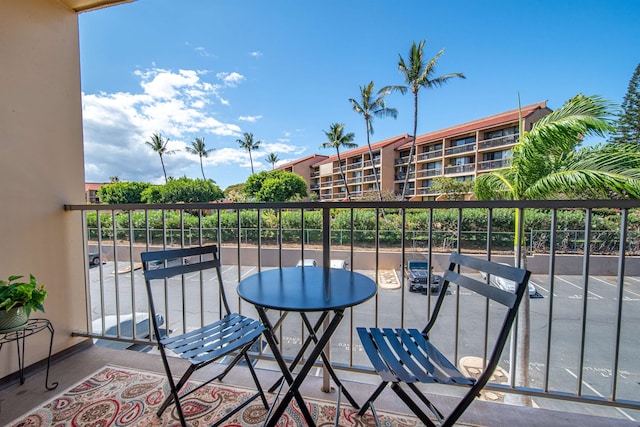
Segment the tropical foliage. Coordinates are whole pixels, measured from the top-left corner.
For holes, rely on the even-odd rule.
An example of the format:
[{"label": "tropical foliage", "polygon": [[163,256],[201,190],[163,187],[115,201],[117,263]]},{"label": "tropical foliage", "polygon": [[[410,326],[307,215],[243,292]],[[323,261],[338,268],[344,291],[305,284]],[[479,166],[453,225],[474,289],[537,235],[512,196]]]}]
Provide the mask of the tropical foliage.
[{"label": "tropical foliage", "polygon": [[340,155],[340,148],[356,148],[358,145],[352,142],[355,137],[355,133],[344,133],[344,123],[332,123],[329,131],[323,131],[328,141],[321,144],[320,148],[332,148],[336,150],[338,161],[340,171],[346,192],[347,198],[350,201],[351,199]]},{"label": "tropical foliage", "polygon": [[269,153],[266,159],[271,165],[273,171],[275,168],[275,164],[279,161],[278,157],[275,153],[271,152],[273,153]]},{"label": "tropical foliage", "polygon": [[290,172],[279,170],[268,171],[262,171],[249,177],[244,188],[245,194],[261,202],[280,202],[300,199],[307,196],[306,188],[306,182],[298,175]]},{"label": "tropical foliage", "polygon": [[476,177],[475,195],[479,199],[509,199],[514,200],[564,198],[600,198],[605,197],[640,198],[640,145],[612,143],[591,147],[579,148],[583,137],[595,135],[603,137],[614,129],[611,120],[611,104],[597,96],[586,96],[579,94],[569,100],[561,107],[536,122],[530,131],[520,133],[520,143],[514,147],[511,166]]},{"label": "tropical foliage", "polygon": [[164,138],[160,133],[155,133],[151,136],[150,140],[144,143],[153,149],[152,150],[158,154],[160,158],[164,176],[165,178],[165,182],[169,181],[168,180],[163,158],[163,155],[170,155],[176,152],[173,150],[169,150],[168,147],[169,138]]},{"label": "tropical foliage", "polygon": [[101,186],[97,193],[100,202],[106,204],[120,204],[139,203],[143,202],[142,194],[151,186],[151,184],[142,182],[128,182],[118,181],[111,184]]},{"label": "tropical foliage", "polygon": [[254,173],[254,169],[252,157],[252,151],[257,150],[262,142],[263,141],[255,140],[254,139],[253,133],[249,133],[245,132],[243,135],[243,139],[237,139],[236,141],[240,146],[242,148],[248,151],[250,159],[251,166],[251,170],[252,176]]},{"label": "tropical foliage", "polygon": [[221,189],[215,184],[209,180],[197,179],[183,177],[178,179],[170,179],[164,186],[152,186],[153,190],[149,191],[145,193],[144,201],[148,203],[188,203],[209,202],[223,199],[224,195]]},{"label": "tropical foliage", "polygon": [[30,275],[30,280],[27,282],[18,281],[24,276],[10,276],[7,281],[0,280],[0,309],[9,310],[17,306],[23,306],[27,317],[33,310],[45,311],[43,304],[47,294],[43,284],[38,283],[37,279],[32,275]]},{"label": "tropical foliage", "polygon": [[[369,84],[360,87],[360,101],[353,98],[349,99],[355,112],[362,115],[365,121],[366,127],[367,143],[369,154],[369,158],[373,161],[374,157],[370,141],[370,135],[374,134],[373,123],[374,117],[390,117],[397,118],[397,109],[386,107],[385,96],[390,92],[387,90],[378,92],[378,97],[374,96],[374,84],[372,80]],[[373,165],[377,193],[379,201],[383,201],[382,191],[378,174],[378,169]]]},{"label": "tropical foliage", "polygon": [[199,157],[202,175],[204,180],[206,180],[203,167],[203,157],[208,157],[208,154],[214,150],[213,148],[209,149],[206,148],[205,142],[203,137],[196,137],[194,141],[192,141],[191,146],[187,146],[185,150],[191,154],[198,155]]},{"label": "tropical foliage", "polygon": [[[418,95],[421,88],[429,89],[439,87],[454,78],[466,78],[462,73],[452,73],[436,77],[434,77],[435,67],[439,59],[444,53],[444,49],[440,50],[434,57],[426,62],[423,51],[426,39],[417,44],[413,41],[407,61],[399,55],[398,69],[402,75],[405,81],[405,85],[388,86],[380,90],[384,93],[388,91],[393,92],[397,91],[404,95],[408,91],[412,92],[414,100],[414,122],[412,143],[409,154],[408,161],[408,168],[402,189],[402,195],[407,196],[408,180],[412,167],[415,150],[417,132],[418,116]],[[412,169],[415,170],[415,164]]]}]

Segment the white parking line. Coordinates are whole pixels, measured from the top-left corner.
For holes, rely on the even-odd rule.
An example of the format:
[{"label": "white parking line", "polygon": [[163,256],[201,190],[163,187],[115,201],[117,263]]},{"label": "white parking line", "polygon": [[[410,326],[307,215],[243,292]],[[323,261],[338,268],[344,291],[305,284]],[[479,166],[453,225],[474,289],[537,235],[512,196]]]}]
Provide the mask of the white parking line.
[{"label": "white parking line", "polygon": [[[613,284],[607,281],[594,276],[589,278],[596,280],[605,284],[616,289],[618,288],[618,285],[617,284]],[[635,296],[640,297],[640,294],[637,293],[629,290],[626,290],[623,292],[631,294]]]},{"label": "white parking line", "polygon": [[[575,284],[567,280],[562,278],[561,276],[557,276],[557,279],[567,283],[579,289],[583,289],[582,287]],[[591,291],[588,291],[588,293],[600,299],[604,299],[603,297]]]},{"label": "white parking line", "polygon": [[[582,383],[598,396],[602,398],[606,397],[600,393],[594,388],[589,384],[583,380]],[[614,408],[627,418],[632,421],[636,421],[635,419],[628,414],[623,410],[619,408]],[[572,376],[577,379],[577,375],[567,368],[565,368],[566,373],[567,372]]]}]

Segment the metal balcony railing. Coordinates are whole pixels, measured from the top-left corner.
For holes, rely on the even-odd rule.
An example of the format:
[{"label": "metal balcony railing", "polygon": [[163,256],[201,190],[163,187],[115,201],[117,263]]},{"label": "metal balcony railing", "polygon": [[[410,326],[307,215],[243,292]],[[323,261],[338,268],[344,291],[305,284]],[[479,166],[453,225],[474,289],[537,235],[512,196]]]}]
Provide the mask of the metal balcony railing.
[{"label": "metal balcony railing", "polygon": [[483,161],[478,164],[479,170],[481,171],[497,169],[507,167],[510,163],[510,159],[499,159],[497,160]]},{"label": "metal balcony railing", "polygon": [[519,135],[515,133],[514,135],[510,135],[493,138],[492,139],[482,140],[478,142],[478,150],[482,150],[501,146],[514,144],[517,142]]},{"label": "metal balcony railing", "polygon": [[[427,160],[442,156],[442,151],[441,149],[439,150],[435,150],[424,153],[422,153],[417,156],[417,160],[420,161]],[[407,161],[403,162],[406,163],[406,162]]]},{"label": "metal balcony railing", "polygon": [[473,172],[475,169],[475,164],[466,164],[462,165],[458,165],[445,167],[445,174],[455,174]]},{"label": "metal balcony railing", "polygon": [[[487,388],[497,393],[526,394],[539,399],[538,405],[544,407],[547,399],[639,410],[640,361],[636,354],[640,343],[640,239],[640,200],[575,201],[488,201],[237,203],[210,203],[159,205],[66,205],[67,215],[77,215],[77,223],[82,232],[85,253],[97,252],[104,263],[95,267],[84,262],[86,282],[87,328],[74,335],[148,346],[153,343],[142,329],[148,310],[139,260],[140,251],[215,243],[220,244],[226,285],[231,291],[243,277],[259,270],[294,265],[300,259],[313,258],[326,267],[332,259],[348,260],[350,268],[372,276],[380,287],[375,299],[351,309],[331,342],[331,360],[335,368],[360,373],[373,373],[353,333],[355,326],[380,324],[398,328],[422,323],[432,308],[434,299],[428,286],[425,295],[410,293],[410,285],[402,271],[408,259],[426,259],[436,275],[446,268],[449,254],[454,250],[487,259],[525,266],[531,271],[536,294],[524,302],[518,325],[512,333],[512,343],[502,356],[500,366],[507,375],[503,383],[491,383]],[[431,333],[450,360],[460,361],[470,357],[486,359],[487,354],[467,354],[467,340],[487,340],[496,329],[491,320],[495,307],[481,304],[455,289],[440,314],[450,318]],[[162,306],[166,328],[174,333],[190,330],[219,315],[218,296],[201,294],[202,277],[185,277],[177,294],[167,294]],[[302,342],[299,321],[281,325],[279,342],[286,357],[296,354]],[[133,331],[119,328],[106,333],[109,318],[120,326],[119,318],[134,314]],[[237,311],[251,313],[252,307],[234,298],[232,304]],[[523,218],[516,233],[514,214]],[[262,349],[261,357],[269,360],[272,356]]]},{"label": "metal balcony railing", "polygon": [[476,149],[476,144],[475,142],[467,144],[451,147],[445,149],[445,155],[451,155],[456,154],[473,151]]}]

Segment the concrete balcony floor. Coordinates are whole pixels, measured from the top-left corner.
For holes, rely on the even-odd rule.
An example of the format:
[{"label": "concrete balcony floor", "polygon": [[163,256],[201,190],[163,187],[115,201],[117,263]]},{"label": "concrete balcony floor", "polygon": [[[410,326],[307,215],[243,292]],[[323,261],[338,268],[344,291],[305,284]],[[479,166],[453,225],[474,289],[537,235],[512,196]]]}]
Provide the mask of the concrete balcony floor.
[{"label": "concrete balcony floor", "polygon": [[[121,350],[116,350],[93,345],[88,345],[73,353],[52,363],[48,382],[59,382],[58,388],[53,391],[47,391],[44,386],[45,378],[45,370],[29,373],[23,386],[17,381],[0,383],[0,425],[4,425],[37,406],[49,400],[90,375],[95,371],[108,364],[163,373],[162,361],[158,355]],[[517,406],[475,400],[460,420],[476,425],[497,427],[530,426],[638,426],[637,422],[597,416],[535,408],[528,408]],[[388,389],[377,400],[375,409],[406,413],[410,412],[393,392]],[[325,400],[335,400],[335,393],[326,394],[321,391],[322,378],[310,375],[302,386],[303,396],[319,398]],[[369,396],[375,386],[367,383],[344,381],[345,385],[357,401],[362,402]],[[225,379],[226,384],[247,385],[251,383],[248,369],[238,366]],[[260,361],[258,374],[263,384],[270,384],[279,377],[278,372],[269,368],[269,362]],[[430,399],[444,411],[448,411],[453,401],[451,397],[430,395]],[[207,379],[207,370],[220,370],[221,366],[214,364],[195,373],[193,379]],[[172,364],[187,366],[182,360],[173,359]],[[367,376],[372,382],[377,381],[377,377]],[[340,371],[341,378],[346,377]],[[349,404],[343,399],[343,404]]]}]

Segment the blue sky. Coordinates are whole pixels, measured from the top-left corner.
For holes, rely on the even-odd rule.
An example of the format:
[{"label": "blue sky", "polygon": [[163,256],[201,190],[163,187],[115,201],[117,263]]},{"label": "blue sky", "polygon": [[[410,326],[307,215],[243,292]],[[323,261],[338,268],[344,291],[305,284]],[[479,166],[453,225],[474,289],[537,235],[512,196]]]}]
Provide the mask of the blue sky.
[{"label": "blue sky", "polygon": [[[199,159],[182,151],[195,137],[204,137],[207,148],[215,149],[205,161],[205,174],[222,188],[245,181],[251,172],[248,153],[240,149],[236,140],[249,131],[263,144],[253,156],[255,170],[271,169],[265,158],[272,151],[284,162],[315,153],[330,155],[336,153],[320,147],[332,122],[344,122],[346,131],[355,133],[357,145],[366,145],[365,121],[353,111],[348,99],[359,97],[360,87],[373,80],[376,88],[404,83],[397,67],[399,55],[406,59],[413,41],[427,40],[424,53],[429,59],[445,48],[436,68],[436,76],[461,71],[466,77],[432,90],[420,90],[418,135],[517,108],[518,92],[524,105],[546,100],[553,110],[575,94],[599,95],[620,105],[634,70],[640,60],[640,0],[527,1],[327,0],[313,2],[286,0],[138,0],[132,3],[79,15],[86,181],[104,182],[114,175],[125,181],[164,182],[159,157],[143,143],[156,131],[171,139],[169,147],[177,152],[164,158],[168,176],[201,178]],[[411,95],[392,94],[386,98],[388,106],[398,109],[398,118],[375,118],[372,142],[413,131],[413,101]]]}]

